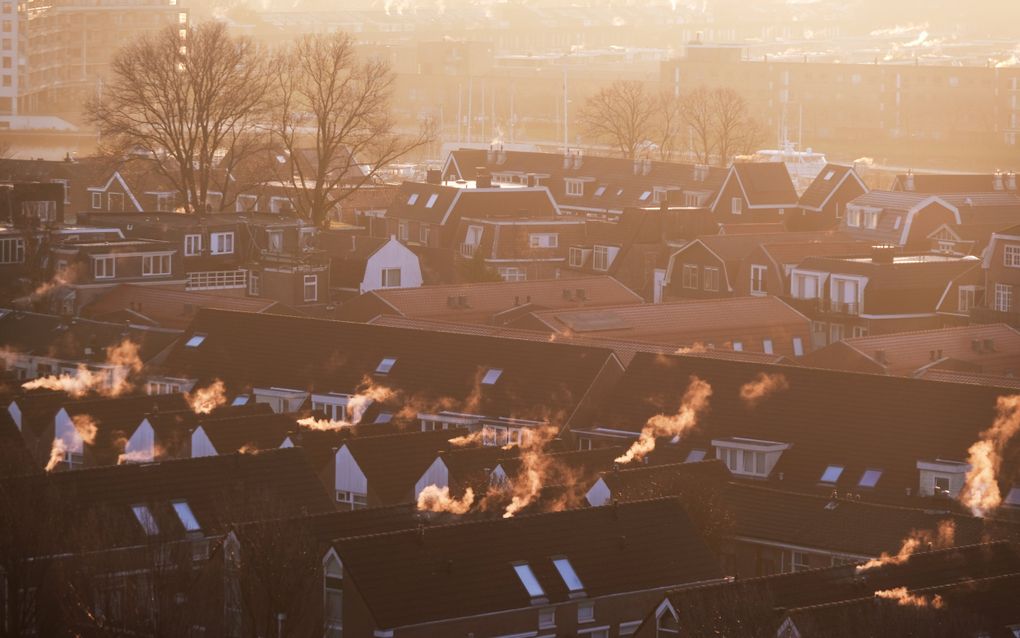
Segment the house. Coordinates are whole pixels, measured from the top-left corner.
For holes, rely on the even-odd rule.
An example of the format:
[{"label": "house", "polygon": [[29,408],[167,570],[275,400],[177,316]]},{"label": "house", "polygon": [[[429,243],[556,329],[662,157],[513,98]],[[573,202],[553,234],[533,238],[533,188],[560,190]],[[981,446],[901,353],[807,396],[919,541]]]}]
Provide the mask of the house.
[{"label": "house", "polygon": [[843,218],[838,228],[851,238],[878,244],[898,246],[916,250],[928,247],[930,234],[944,224],[961,224],[962,220],[959,207],[940,196],[909,192],[879,191],[875,190],[859,196],[846,204]]},{"label": "house", "polygon": [[793,268],[809,257],[865,257],[871,255],[872,247],[869,243],[844,239],[839,235],[823,235],[802,241],[784,242],[781,237],[767,239],[752,249],[740,264],[734,278],[734,294],[739,295],[758,295],[769,294],[777,296],[789,295],[791,284],[790,276]]},{"label": "house", "polygon": [[416,319],[438,320],[472,324],[504,325],[535,309],[559,309],[643,303],[643,299],[614,278],[602,275],[513,282],[493,282],[424,286],[419,288],[396,290],[376,290],[349,301],[339,309],[337,316],[343,320],[367,322],[378,316],[390,315]]},{"label": "house", "polygon": [[63,209],[65,221],[73,221],[75,213],[89,209],[92,202],[91,193],[86,189],[99,179],[101,174],[108,170],[104,160],[92,159],[53,161],[37,159],[25,159],[5,158],[0,160],[0,181],[10,184],[57,184],[63,191],[63,196],[60,200],[61,204],[56,208],[59,218],[59,211]]},{"label": "house", "polygon": [[567,264],[569,249],[585,235],[585,220],[574,218],[535,218],[529,215],[507,215],[484,217],[462,216],[454,234],[460,260],[478,260],[503,280],[509,282],[553,278]]},{"label": "house", "polygon": [[[200,309],[190,327],[167,356],[161,373],[205,387],[218,379],[225,383],[227,395],[250,394],[258,401],[270,402],[277,412],[297,412],[310,402],[313,409],[333,412],[331,417],[356,422],[369,413],[355,414],[346,409],[354,397],[362,395],[358,402],[363,408],[381,409],[426,427],[430,424],[453,421],[479,429],[494,419],[512,418],[529,424],[512,426],[518,436],[523,428],[550,422],[564,428],[589,412],[599,392],[616,379],[623,367],[609,349],[449,333],[426,334],[421,331],[318,319]],[[447,418],[449,412],[459,413],[454,419]]]},{"label": "house", "polygon": [[736,162],[731,165],[727,174],[710,205],[713,217],[719,223],[755,223],[784,221],[788,216],[796,216],[799,199],[785,164],[780,162]]},{"label": "house", "polygon": [[[959,494],[967,468],[968,449],[995,420],[997,398],[1015,391],[1001,388],[781,365],[767,365],[718,359],[638,353],[618,384],[603,397],[602,408],[586,428],[577,423],[571,430],[574,437],[591,439],[594,446],[635,438],[652,416],[675,414],[693,376],[712,387],[707,407],[694,428],[679,437],[680,454],[697,453],[722,459],[737,479],[809,494],[851,493],[862,500],[926,507],[925,503],[938,503],[948,508]],[[1020,478],[1010,463],[997,476],[1007,502],[1020,502]],[[1013,443],[1003,454],[1009,458]]]},{"label": "house", "polygon": [[1008,636],[1020,620],[1014,597],[1019,586],[1017,546],[1001,541],[914,553],[909,559],[862,570],[852,563],[821,569],[732,581],[672,592],[649,608],[648,616],[634,635],[643,638],[663,638],[676,635],[728,635],[738,629],[750,626],[762,629],[760,635],[774,635],[778,638],[869,635],[893,637],[919,632],[931,636],[952,636],[971,635]]},{"label": "house", "polygon": [[595,636],[626,635],[640,623],[640,610],[652,607],[668,588],[718,580],[721,572],[690,519],[676,500],[666,499],[620,505],[616,508],[591,508],[403,531],[344,539],[334,544],[343,572],[343,633],[403,637],[475,633],[511,635],[548,631]]},{"label": "house", "polygon": [[972,255],[980,257],[989,243],[993,233],[1002,230],[1012,224],[1000,222],[982,223],[944,224],[935,229],[928,237],[931,251],[961,256]]},{"label": "house", "polygon": [[998,172],[991,174],[949,174],[943,173],[931,174],[915,173],[911,171],[905,174],[898,174],[895,178],[890,190],[933,194],[938,193],[973,193],[1003,191],[1015,192],[1017,188],[1015,173],[1010,172],[1005,174]]},{"label": "house", "polygon": [[380,289],[395,288],[418,288],[423,282],[421,263],[417,255],[394,237],[378,238],[354,232],[341,232],[334,230],[326,230],[319,235],[319,244],[329,255],[331,266],[331,284],[334,289],[349,297]]},{"label": "house", "polygon": [[675,348],[716,349],[757,352],[787,356],[803,356],[810,343],[811,327],[809,319],[776,297],[737,297],[728,299],[715,299],[613,307],[536,311],[514,323],[515,327],[526,328],[558,336],[577,335],[597,341],[602,338],[653,343]]},{"label": "house", "polygon": [[805,366],[903,376],[921,376],[929,369],[974,372],[990,376],[1011,377],[1020,372],[1020,332],[1004,324],[988,324],[950,327],[940,329],[848,338],[806,355],[799,363]]},{"label": "house", "polygon": [[479,175],[490,175],[493,183],[541,186],[546,187],[562,212],[592,219],[614,220],[623,214],[626,209],[653,206],[668,201],[672,204],[694,207],[705,206],[714,198],[726,175],[725,170],[709,166],[656,161],[649,158],[627,159],[611,157],[584,156],[580,149],[571,149],[562,154],[504,150],[501,144],[487,150],[463,148],[452,151],[447,158],[441,174],[446,180],[476,180]]},{"label": "house", "polygon": [[982,264],[984,277],[983,286],[984,297],[982,303],[977,303],[971,311],[973,319],[978,322],[1004,322],[1016,327],[1020,325],[1017,315],[1017,306],[1014,301],[1014,290],[1020,283],[1020,226],[1013,226],[993,234],[983,257]]},{"label": "house", "polygon": [[789,303],[814,321],[814,348],[836,342],[848,336],[854,337],[938,328],[958,322],[948,314],[939,312],[948,292],[959,277],[978,267],[980,262],[974,257],[956,257],[938,254],[898,254],[894,247],[874,247],[871,257],[808,257],[790,271]]},{"label": "house", "polygon": [[861,195],[867,193],[869,189],[857,173],[855,167],[830,163],[825,166],[799,198],[800,218],[791,217],[786,220],[789,228],[801,230],[830,229],[836,227],[844,215],[846,204]]}]

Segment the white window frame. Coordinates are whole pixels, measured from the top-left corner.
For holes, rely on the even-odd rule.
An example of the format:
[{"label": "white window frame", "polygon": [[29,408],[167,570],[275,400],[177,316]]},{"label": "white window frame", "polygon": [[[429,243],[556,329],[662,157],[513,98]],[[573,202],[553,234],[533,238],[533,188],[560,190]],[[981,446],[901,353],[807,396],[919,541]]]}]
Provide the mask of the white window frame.
[{"label": "white window frame", "polygon": [[532,248],[558,248],[559,244],[559,235],[555,233],[533,233],[529,235],[529,246]]},{"label": "white window frame", "polygon": [[1020,268],[1020,245],[1004,245],[1003,260],[1004,266],[1012,268]]},{"label": "white window frame", "polygon": [[257,211],[258,205],[258,195],[247,195],[243,194],[237,196],[235,200],[235,212],[253,212]]},{"label": "white window frame", "polygon": [[[381,269],[381,286],[384,288],[401,288],[401,274],[402,276],[401,268],[397,267],[395,268],[385,268]],[[391,282],[391,276],[394,272],[396,275],[396,282],[395,284]]]},{"label": "white window frame", "polygon": [[212,233],[210,236],[210,254],[215,255],[234,254],[234,232],[232,231]]},{"label": "white window frame", "polygon": [[609,270],[609,248],[606,246],[601,246],[595,245],[593,251],[593,269],[604,272]]},{"label": "white window frame", "polygon": [[[111,279],[116,277],[116,258],[113,256],[101,256],[99,257],[94,257],[94,262],[93,267],[95,279]],[[99,267],[102,263],[102,268]]]},{"label": "white window frame", "polygon": [[7,264],[24,263],[25,259],[25,242],[23,238],[18,237],[0,238],[0,264]]},{"label": "white window frame", "polygon": [[975,306],[977,287],[975,286],[960,286],[958,290],[958,312],[970,312],[970,309]]},{"label": "white window frame", "polygon": [[994,290],[994,310],[1001,312],[1012,312],[1013,306],[1013,286],[1001,283],[996,283]]},{"label": "white window frame", "polygon": [[260,296],[261,292],[261,273],[256,271],[249,271],[248,278],[248,294],[252,296]]},{"label": "white window frame", "polygon": [[860,227],[861,223],[861,209],[856,206],[846,206],[845,219],[847,227]]},{"label": "white window frame", "polygon": [[497,269],[500,276],[504,282],[521,282],[527,280],[527,274],[526,269],[514,266],[509,266],[505,267],[500,267]]},{"label": "white window frame", "polygon": [[751,264],[750,291],[750,295],[762,296],[767,294],[766,289],[766,280],[768,268],[765,265]]},{"label": "white window frame", "polygon": [[[307,303],[318,302],[318,274],[303,275],[303,301]],[[313,293],[309,296],[309,290]]]},{"label": "white window frame", "polygon": [[565,179],[565,195],[572,197],[582,197],[584,194],[584,184],[583,180],[575,179]]},{"label": "white window frame", "polygon": [[102,210],[102,197],[103,193],[99,192],[91,192],[91,208],[95,210]]},{"label": "white window frame", "polygon": [[593,601],[584,601],[577,604],[577,623],[587,623],[595,621],[595,610]]},{"label": "white window frame", "polygon": [[574,267],[579,267],[583,266],[584,260],[584,254],[583,249],[576,247],[571,247],[568,252],[569,266]]},{"label": "white window frame", "polygon": [[143,255],[142,260],[142,276],[145,277],[170,275],[172,271],[171,255],[167,254],[159,255]]},{"label": "white window frame", "polygon": [[720,270],[718,267],[713,267],[705,266],[703,269],[703,275],[702,280],[704,291],[719,292]]},{"label": "white window frame", "polygon": [[409,237],[409,224],[406,222],[398,222],[398,239],[404,242],[408,241]]},{"label": "white window frame", "polygon": [[732,215],[741,215],[743,208],[743,199],[740,197],[732,197],[731,202],[730,211]]},{"label": "white window frame", "polygon": [[700,289],[699,280],[700,269],[698,264],[688,264],[684,263],[682,267],[682,287],[685,289],[698,290]]},{"label": "white window frame", "polygon": [[200,234],[186,234],[184,240],[184,252],[185,256],[198,256],[202,254],[203,236]]},{"label": "white window frame", "polygon": [[874,210],[865,210],[863,213],[862,226],[868,229],[876,229],[878,220],[878,212]]}]

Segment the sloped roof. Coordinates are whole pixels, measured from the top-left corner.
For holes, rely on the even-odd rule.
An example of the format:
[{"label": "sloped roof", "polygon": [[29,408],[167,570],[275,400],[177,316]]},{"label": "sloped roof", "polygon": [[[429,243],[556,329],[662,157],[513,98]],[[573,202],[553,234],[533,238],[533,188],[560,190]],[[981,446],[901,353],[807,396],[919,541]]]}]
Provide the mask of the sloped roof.
[{"label": "sloped roof", "polygon": [[282,414],[273,413],[267,404],[255,404],[265,408],[256,412],[239,415],[227,415],[216,418],[212,415],[201,419],[200,425],[218,453],[223,454],[244,450],[262,450],[278,448],[287,436],[296,426],[295,418]]},{"label": "sloped roof", "polygon": [[[968,447],[977,440],[980,432],[994,422],[997,397],[1013,393],[1007,389],[789,366],[761,365],[740,362],[638,353],[612,391],[606,394],[594,425],[637,433],[649,418],[657,414],[674,414],[693,375],[708,383],[714,389],[708,407],[695,429],[678,444],[685,449],[707,449],[714,438],[743,437],[789,444],[768,478],[770,484],[780,483],[788,489],[814,493],[820,489],[859,493],[868,500],[900,502],[909,490],[915,495],[920,484],[916,461],[937,459],[966,460]],[[743,384],[757,380],[761,373],[782,375],[789,388],[772,393],[751,409],[738,399]],[[835,485],[819,489],[820,478],[828,465],[839,465],[845,468]],[[882,469],[882,475],[875,488],[863,489],[856,486],[865,469]],[[1007,491],[1014,480],[1020,480],[1020,469],[1007,464],[998,477]]]},{"label": "sloped roof", "polygon": [[[995,179],[995,174],[940,174],[911,174],[913,181],[913,192],[928,193],[956,193],[989,192],[994,191]],[[898,174],[895,178],[892,188],[896,190],[906,190],[908,174]]]},{"label": "sloped roof", "polygon": [[285,314],[298,314],[274,300],[265,298],[228,296],[209,292],[174,290],[129,284],[120,284],[99,295],[82,309],[82,315],[99,319],[129,310],[150,319],[163,328],[182,329],[188,326],[198,308],[212,308],[252,312],[277,312]]},{"label": "sloped roof", "polygon": [[[561,418],[571,413],[612,355],[611,350],[562,344],[529,342],[451,333],[424,334],[420,331],[317,319],[201,309],[182,340],[171,351],[165,363],[168,372],[208,382],[219,377],[235,392],[250,387],[282,387],[321,392],[353,392],[368,381],[397,391],[396,404],[414,403],[422,411],[445,403],[444,408],[495,416]],[[504,370],[495,385],[480,385],[480,378],[490,367]],[[206,335],[199,347],[187,347],[186,340],[197,333]],[[395,360],[389,372],[375,372],[386,358]]]},{"label": "sloped roof", "polygon": [[[179,332],[128,326],[123,323],[112,323],[20,311],[0,312],[0,348],[6,348],[21,354],[75,361],[101,363],[106,361],[106,350],[116,346],[127,339],[139,346],[139,358],[146,362],[167,348],[178,336]],[[85,355],[85,348],[91,348],[93,355]]]},{"label": "sloped roof", "polygon": [[558,214],[556,205],[545,188],[502,188],[494,184],[492,188],[476,188],[413,182],[403,182],[386,212],[387,217],[412,220],[433,224],[455,223],[463,217],[487,218],[508,216],[552,218]]},{"label": "sloped roof", "polygon": [[828,163],[815,178],[800,197],[800,205],[805,208],[819,210],[827,203],[832,194],[836,192],[848,175],[856,174],[852,166]]},{"label": "sloped roof", "polygon": [[553,566],[550,556],[564,556],[570,561],[589,599],[719,578],[722,574],[716,561],[702,541],[680,504],[671,498],[623,504],[617,507],[593,508],[436,527],[345,539],[334,544],[378,628],[394,628],[453,618],[530,608],[533,602],[512,567],[518,560],[529,563],[550,604],[571,601],[566,585]]},{"label": "sloped roof", "polygon": [[737,162],[732,165],[732,170],[738,178],[750,206],[775,207],[796,207],[798,203],[798,196],[785,163],[779,162]]}]

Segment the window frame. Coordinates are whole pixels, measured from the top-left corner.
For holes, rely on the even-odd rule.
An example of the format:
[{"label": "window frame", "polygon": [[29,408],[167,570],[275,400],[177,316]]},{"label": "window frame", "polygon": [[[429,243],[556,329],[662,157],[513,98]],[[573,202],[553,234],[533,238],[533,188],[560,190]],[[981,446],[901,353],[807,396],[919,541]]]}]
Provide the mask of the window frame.
[{"label": "window frame", "polygon": [[[167,254],[160,254],[156,255],[143,255],[142,260],[142,276],[147,277],[164,276],[172,274],[172,266],[171,255]],[[158,270],[154,269],[155,264],[159,266]]]},{"label": "window frame", "polygon": [[[93,257],[93,271],[95,279],[111,279],[116,278],[116,258],[111,255],[106,256],[101,256]],[[100,264],[103,263],[102,274],[100,274]]]},{"label": "window frame", "polygon": [[766,280],[768,269],[767,265],[756,264],[752,264],[750,270],[750,286],[749,291],[751,295],[758,296],[762,296],[767,295],[767,289]]},{"label": "window frame", "polygon": [[[401,281],[402,271],[400,267],[381,268],[381,286],[384,288],[400,288],[402,283]],[[389,274],[396,273],[396,282],[394,286],[390,280]]]},{"label": "window frame", "polygon": [[[303,276],[303,299],[304,303],[313,303],[318,302],[318,274],[307,274]],[[311,286],[312,293],[311,297],[309,297],[309,286]]]},{"label": "window frame", "polygon": [[210,255],[225,255],[234,253],[235,245],[234,243],[235,239],[233,231],[225,231],[210,233]]}]

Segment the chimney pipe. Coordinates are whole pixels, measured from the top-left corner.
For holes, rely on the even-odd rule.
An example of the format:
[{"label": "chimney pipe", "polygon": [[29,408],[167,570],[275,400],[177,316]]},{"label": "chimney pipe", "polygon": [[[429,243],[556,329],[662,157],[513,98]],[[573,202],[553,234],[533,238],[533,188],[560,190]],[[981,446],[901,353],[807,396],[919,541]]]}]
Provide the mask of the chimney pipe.
[{"label": "chimney pipe", "polygon": [[1001,172],[997,170],[994,175],[993,180],[993,190],[998,191],[1002,191],[1004,187],[1003,182],[1003,176]]},{"label": "chimney pipe", "polygon": [[429,184],[437,185],[441,184],[442,178],[442,174],[441,170],[437,169],[428,169],[426,177],[426,182]]},{"label": "chimney pipe", "polygon": [[915,185],[914,176],[912,170],[908,170],[905,181],[904,187],[906,191],[915,191]]},{"label": "chimney pipe", "polygon": [[1006,176],[1006,189],[1012,191],[1017,191],[1016,173],[1014,171],[1010,171]]}]

